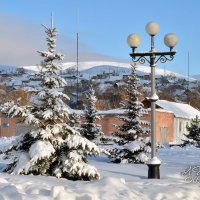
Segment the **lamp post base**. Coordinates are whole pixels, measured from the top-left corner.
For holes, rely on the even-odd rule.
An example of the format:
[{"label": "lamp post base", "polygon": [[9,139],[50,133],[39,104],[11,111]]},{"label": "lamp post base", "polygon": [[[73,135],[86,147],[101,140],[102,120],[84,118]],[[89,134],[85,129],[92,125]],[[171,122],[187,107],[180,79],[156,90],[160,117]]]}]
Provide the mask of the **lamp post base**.
[{"label": "lamp post base", "polygon": [[156,157],[153,158],[147,162],[148,170],[148,178],[151,179],[160,179],[160,170],[159,168],[161,164],[161,161]]},{"label": "lamp post base", "polygon": [[160,172],[159,168],[160,164],[152,164],[154,165],[150,164],[147,164],[148,168],[149,168],[148,171],[148,178],[151,179],[160,179]]}]

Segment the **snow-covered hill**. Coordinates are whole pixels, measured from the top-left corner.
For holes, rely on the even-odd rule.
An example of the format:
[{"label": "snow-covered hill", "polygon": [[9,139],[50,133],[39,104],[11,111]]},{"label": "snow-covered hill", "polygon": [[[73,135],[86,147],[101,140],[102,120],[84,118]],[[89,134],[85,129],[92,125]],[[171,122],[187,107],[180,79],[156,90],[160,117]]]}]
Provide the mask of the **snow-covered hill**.
[{"label": "snow-covered hill", "polygon": [[191,77],[197,80],[200,80],[200,74],[196,74],[198,75],[192,75]]},{"label": "snow-covered hill", "polygon": [[[79,79],[79,83],[83,83],[91,80],[98,84],[99,91],[103,92],[104,91],[111,86],[115,84],[119,85],[124,83],[122,82],[127,78],[123,76],[129,74],[130,74],[131,64],[129,63],[115,62],[101,61],[91,62],[78,62]],[[2,66],[0,69],[0,76],[3,75],[2,84],[16,88],[20,87],[33,86],[37,83],[30,82],[28,77],[30,73],[34,71],[38,71],[38,66],[22,66],[16,67],[6,66]],[[181,74],[176,73],[172,71],[166,70],[156,67],[157,86],[157,90],[161,91],[173,86],[174,90],[172,91],[174,96],[180,96],[184,93],[185,89],[188,85],[187,81],[188,77]],[[77,84],[77,62],[70,62],[68,63],[63,63],[62,66],[61,75],[66,79],[68,86],[73,86]],[[136,69],[136,73],[140,76],[140,84],[144,86],[144,91],[149,92],[150,90],[150,80],[149,76],[145,77],[144,75],[149,75],[151,70],[149,66],[144,66],[138,65]],[[190,88],[195,88],[197,85],[197,80],[191,77],[190,78]],[[164,76],[168,83],[165,85],[161,77]],[[176,86],[180,88],[175,88],[174,85],[178,85]],[[22,69],[25,72],[20,73]]]},{"label": "snow-covered hill", "polygon": [[[78,67],[79,71],[82,73],[92,74],[92,75],[104,72],[109,73],[114,71],[120,74],[123,73],[129,73],[130,71],[130,67],[131,67],[130,63],[113,62],[103,61],[99,61],[93,62],[95,61],[91,62],[79,62]],[[157,76],[166,75],[164,76],[170,75],[175,76],[178,78],[188,79],[188,77],[178,73],[171,71],[162,69],[157,67],[156,70],[156,74]],[[137,65],[137,70],[138,74],[149,74],[151,69],[150,68],[149,66],[143,66],[139,65],[138,67]],[[76,62],[72,62],[70,63],[64,63],[63,66],[63,70],[65,70],[71,68],[77,68],[77,66]],[[190,80],[192,81],[196,79],[191,77]]]},{"label": "snow-covered hill", "polygon": [[[105,72],[107,73],[115,71],[115,72],[122,73],[129,73],[130,67],[131,66],[130,63],[113,62],[105,61],[93,61],[89,62],[79,62],[78,65],[78,70],[83,74],[89,74],[93,75]],[[157,67],[156,70],[156,75],[160,76],[163,75],[167,76],[168,75],[176,76],[177,78],[181,78],[188,79],[187,76],[171,71],[162,69]],[[137,66],[137,72],[140,74],[149,74],[150,72],[150,67],[148,66]],[[64,63],[63,66],[62,70],[64,71],[67,69],[77,69],[77,63],[75,62],[70,62],[68,63]],[[27,70],[36,71],[38,70],[37,66],[22,66],[23,68]],[[191,77],[190,80],[195,80],[195,79]]]},{"label": "snow-covered hill", "polygon": [[[81,74],[90,75],[92,76],[98,74],[105,72],[106,73],[111,73],[114,71],[120,75],[121,74],[128,74],[130,71],[130,63],[115,62],[105,61],[92,61],[90,62],[79,62],[78,65],[78,69]],[[9,73],[16,72],[19,68],[23,68],[26,71],[38,71],[38,67],[36,66],[11,66],[1,65],[0,68],[0,72],[5,73]],[[176,76],[177,78],[188,79],[188,77],[178,73],[171,71],[162,69],[158,67],[156,69],[156,75],[159,76],[163,75],[168,76]],[[77,63],[75,62],[70,62],[66,63],[62,63],[62,71],[73,69],[77,70]],[[137,73],[140,74],[149,74],[151,70],[149,66],[142,66],[138,65],[137,68]],[[196,79],[196,77],[192,76],[194,77],[190,77],[191,82],[192,81]],[[200,77],[198,76],[197,77],[198,80]]]},{"label": "snow-covered hill", "polygon": [[11,73],[15,72],[20,68],[18,66],[14,66],[4,65],[0,65],[0,72],[3,73]]}]

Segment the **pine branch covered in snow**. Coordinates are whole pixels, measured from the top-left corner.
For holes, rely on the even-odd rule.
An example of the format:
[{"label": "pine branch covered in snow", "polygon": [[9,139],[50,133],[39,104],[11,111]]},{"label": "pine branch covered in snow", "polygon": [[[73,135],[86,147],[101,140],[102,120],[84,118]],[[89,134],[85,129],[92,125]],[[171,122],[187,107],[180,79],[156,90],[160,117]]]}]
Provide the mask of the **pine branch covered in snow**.
[{"label": "pine branch covered in snow", "polygon": [[77,114],[74,112],[70,114],[69,117],[69,125],[78,131],[81,131],[81,128],[80,115]]},{"label": "pine branch covered in snow", "polygon": [[28,88],[26,92],[31,95],[30,105],[23,106],[17,105],[11,101],[1,106],[1,111],[7,114],[11,117],[20,117],[22,121],[32,127],[31,131],[20,135],[18,139],[7,148],[3,153],[5,153],[5,159],[11,161],[2,171],[16,174],[23,174],[46,175],[55,176],[59,178],[65,178],[75,180],[86,180],[99,179],[100,176],[96,168],[89,164],[86,158],[87,155],[98,156],[102,150],[93,143],[82,136],[75,127],[76,126],[70,124],[69,113],[68,106],[62,101],[70,98],[67,95],[57,90],[66,85],[65,80],[56,73],[60,68],[60,64],[55,61],[63,60],[63,55],[55,52],[56,42],[56,29],[44,26],[47,37],[47,41],[48,51],[39,51],[40,55],[44,58],[39,72],[36,72],[29,78],[33,81],[40,80],[40,86],[33,88]]}]

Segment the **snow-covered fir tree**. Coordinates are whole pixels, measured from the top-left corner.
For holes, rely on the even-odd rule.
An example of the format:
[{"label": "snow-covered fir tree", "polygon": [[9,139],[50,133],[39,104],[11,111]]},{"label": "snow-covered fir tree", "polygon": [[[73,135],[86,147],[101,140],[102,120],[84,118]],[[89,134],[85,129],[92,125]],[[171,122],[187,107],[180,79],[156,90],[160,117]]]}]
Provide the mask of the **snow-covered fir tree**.
[{"label": "snow-covered fir tree", "polygon": [[73,112],[74,113],[69,114],[69,125],[77,130],[80,130],[81,129],[80,126],[81,121],[80,123],[80,117],[77,113]]},{"label": "snow-covered fir tree", "polygon": [[60,70],[61,66],[59,62],[63,59],[63,55],[55,52],[56,42],[56,37],[57,33],[56,28],[52,27],[49,28],[43,25],[47,36],[47,41],[48,51],[40,51],[39,53],[43,59],[39,72],[32,75],[31,80],[40,80],[40,84],[39,87],[30,88],[26,91],[32,95],[30,105],[21,106],[12,101],[8,102],[1,106],[1,111],[11,117],[21,117],[22,121],[32,128],[32,130],[20,135],[4,152],[5,156],[4,159],[9,159],[9,164],[2,171],[17,174],[23,174],[44,175],[55,176],[59,178],[66,178],[72,180],[87,180],[98,179],[100,176],[96,168],[88,163],[86,157],[88,155],[98,155],[101,151],[96,145],[82,136],[79,132],[69,125],[69,116],[68,109],[63,100],[68,99],[67,95],[61,92],[60,88],[66,85],[65,80],[58,75],[58,70]]},{"label": "snow-covered fir tree", "polygon": [[103,135],[103,134],[101,130],[101,126],[96,123],[96,120],[100,118],[99,117],[97,113],[96,104],[97,99],[96,98],[94,89],[90,86],[89,90],[86,94],[86,101],[84,105],[84,112],[83,116],[84,118],[84,122],[81,126],[81,132],[83,136],[90,140],[93,140],[98,138]]},{"label": "snow-covered fir tree", "polygon": [[188,134],[184,134],[185,138],[183,141],[183,145],[193,145],[200,148],[200,120],[198,116],[197,115],[195,119],[192,119],[192,121],[191,125],[186,127],[189,133]]},{"label": "snow-covered fir tree", "polygon": [[147,128],[149,122],[140,119],[145,114],[147,114],[147,110],[143,106],[142,102],[139,101],[139,96],[142,94],[138,90],[138,79],[136,73],[136,68],[132,65],[131,69],[131,73],[128,77],[128,79],[126,82],[127,99],[120,103],[125,112],[125,116],[119,116],[119,119],[123,121],[123,125],[117,125],[119,132],[114,135],[118,138],[116,140],[117,146],[111,150],[111,157],[113,161],[118,163],[122,162],[135,163],[145,163],[149,158],[149,154],[151,150],[150,145],[150,138],[146,137],[149,132],[149,128]]}]

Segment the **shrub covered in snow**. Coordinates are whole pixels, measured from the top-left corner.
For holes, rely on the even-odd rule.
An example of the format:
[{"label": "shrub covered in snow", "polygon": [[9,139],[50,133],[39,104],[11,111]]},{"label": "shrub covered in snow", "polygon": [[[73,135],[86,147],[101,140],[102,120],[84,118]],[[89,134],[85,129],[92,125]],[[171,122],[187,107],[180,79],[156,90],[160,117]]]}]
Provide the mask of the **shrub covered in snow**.
[{"label": "shrub covered in snow", "polygon": [[190,126],[187,126],[187,131],[188,129],[189,134],[185,134],[183,135],[187,138],[183,140],[183,145],[193,145],[200,148],[200,120],[198,116],[196,116],[196,118],[192,120],[192,122]]},{"label": "shrub covered in snow", "polygon": [[5,154],[5,159],[9,159],[9,164],[2,171],[17,174],[49,175],[74,180],[85,180],[98,179],[100,175],[95,167],[89,165],[86,159],[86,155],[98,155],[101,150],[96,145],[85,138],[72,126],[70,126],[69,120],[68,109],[63,100],[69,98],[65,93],[60,92],[59,88],[64,87],[66,83],[64,79],[59,76],[57,72],[60,68],[58,61],[63,60],[63,55],[55,52],[57,31],[54,27],[49,28],[44,25],[47,38],[48,51],[39,52],[44,59],[40,67],[40,71],[33,74],[30,78],[32,81],[36,80],[40,80],[40,85],[36,88],[28,88],[27,91],[31,96],[31,102],[29,105],[21,106],[11,101],[1,106],[1,111],[11,117],[21,117],[25,123],[33,128],[32,130],[19,136],[3,153]]}]

